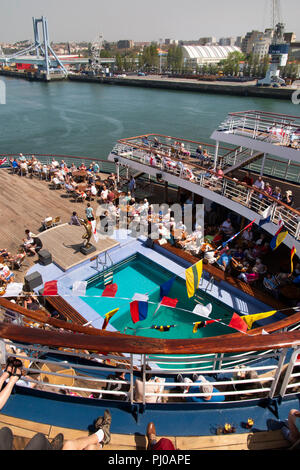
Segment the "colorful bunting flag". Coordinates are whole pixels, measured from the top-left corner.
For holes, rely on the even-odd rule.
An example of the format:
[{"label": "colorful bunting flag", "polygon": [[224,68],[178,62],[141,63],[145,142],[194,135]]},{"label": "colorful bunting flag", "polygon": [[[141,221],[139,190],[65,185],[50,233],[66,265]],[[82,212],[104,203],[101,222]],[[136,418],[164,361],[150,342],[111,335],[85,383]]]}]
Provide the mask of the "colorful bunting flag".
[{"label": "colorful bunting flag", "polygon": [[149,296],[146,294],[135,293],[133,297],[132,296],[132,301],[136,301],[135,300],[139,301],[143,301],[147,302],[149,300]]},{"label": "colorful bunting flag", "polygon": [[118,312],[119,308],[115,308],[117,309],[114,309],[105,314],[104,319],[103,325],[102,326],[102,330],[105,330],[108,324],[110,319],[111,319],[114,314]]},{"label": "colorful bunting flag", "polygon": [[165,296],[161,299],[160,306],[167,306],[173,308],[175,308],[178,302],[178,299],[173,299]]},{"label": "colorful bunting flag", "polygon": [[94,221],[90,221],[92,228],[92,230],[95,242],[97,243],[99,240],[99,238],[96,227],[96,220],[92,220]]},{"label": "colorful bunting flag", "polygon": [[256,314],[250,315],[246,315],[242,317],[243,321],[247,324],[248,328],[251,329],[254,322],[258,321],[258,320],[266,318],[276,313],[278,311],[274,310],[276,311],[270,311]]},{"label": "colorful bunting flag", "polygon": [[72,290],[73,295],[80,296],[85,296],[86,294],[87,281],[76,281],[73,283]]},{"label": "colorful bunting flag", "polygon": [[194,333],[195,333],[199,330],[197,329],[203,328],[209,325],[210,324],[220,321],[220,319],[216,319],[218,320],[212,320],[202,321],[194,323],[193,332]]},{"label": "colorful bunting flag", "polygon": [[245,227],[240,231],[234,235],[226,241],[220,246],[217,249],[217,251],[221,249],[223,246],[223,248],[229,243],[232,241],[239,235],[243,232],[248,229],[250,232],[250,230],[256,219],[255,219],[251,222]]},{"label": "colorful bunting flag", "polygon": [[189,298],[193,297],[199,285],[201,277],[202,277],[203,265],[203,260],[200,260],[200,261],[196,263],[185,271],[186,277],[186,283],[187,293]]},{"label": "colorful bunting flag", "polygon": [[259,223],[259,225],[260,227],[269,222],[270,222],[271,218],[272,211],[273,207],[273,205],[269,205],[262,213],[262,217]]},{"label": "colorful bunting flag", "polygon": [[210,303],[205,306],[201,304],[197,304],[193,310],[193,312],[194,314],[202,316],[208,318],[210,315],[212,311],[212,303],[211,305]]},{"label": "colorful bunting flag", "polygon": [[291,272],[292,274],[294,270],[293,261],[293,257],[294,257],[296,253],[296,249],[294,245],[291,250]]},{"label": "colorful bunting flag", "polygon": [[279,229],[276,233],[272,239],[270,243],[270,246],[273,251],[278,248],[278,247],[284,240],[288,233],[287,229],[285,228],[283,224],[282,224]]},{"label": "colorful bunting flag", "polygon": [[160,331],[163,332],[171,330],[169,329],[176,326],[177,325],[163,325],[159,326],[155,325],[153,325],[152,324],[151,329],[155,329]]},{"label": "colorful bunting flag", "polygon": [[102,293],[102,296],[105,297],[115,297],[118,288],[117,284],[115,284],[114,283],[106,286]]},{"label": "colorful bunting flag", "polygon": [[246,332],[248,328],[247,329],[247,325],[239,315],[235,313],[234,312],[230,322],[228,326],[233,328],[241,332]]},{"label": "colorful bunting flag", "polygon": [[43,292],[43,296],[47,296],[56,295],[58,294],[57,284],[57,280],[55,280],[51,281],[45,282]]},{"label": "colorful bunting flag", "polygon": [[175,276],[160,286],[160,301],[165,295],[166,297],[169,293],[175,280]]},{"label": "colorful bunting flag", "polygon": [[130,303],[130,311],[133,323],[137,323],[136,322],[145,320],[147,318],[148,310],[148,302],[135,300]]}]

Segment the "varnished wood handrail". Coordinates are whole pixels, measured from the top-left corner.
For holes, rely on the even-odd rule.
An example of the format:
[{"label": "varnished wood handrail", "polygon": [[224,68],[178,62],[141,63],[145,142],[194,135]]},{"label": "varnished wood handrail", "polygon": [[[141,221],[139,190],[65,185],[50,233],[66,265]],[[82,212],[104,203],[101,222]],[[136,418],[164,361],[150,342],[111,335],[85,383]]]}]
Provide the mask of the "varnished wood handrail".
[{"label": "varnished wood handrail", "polygon": [[243,338],[226,336],[215,338],[174,340],[172,339],[168,340],[125,335],[120,341],[120,337],[112,336],[93,336],[82,334],[75,335],[68,332],[57,332],[19,326],[6,323],[0,323],[0,337],[15,341],[54,347],[65,347],[77,349],[90,350],[105,353],[113,351],[120,353],[151,354],[192,354],[237,353],[242,352],[261,351],[284,348],[289,348],[295,346],[300,346],[300,331],[287,332],[270,335],[258,335],[250,337],[245,334]]},{"label": "varnished wood handrail", "polygon": [[[56,328],[72,331],[76,333],[84,333],[90,335],[96,336],[100,334],[103,336],[111,336],[111,332],[104,330],[100,330],[93,327],[86,327],[78,324],[72,323],[57,319],[47,315],[46,311],[40,310],[33,311],[25,308],[21,306],[15,304],[4,298],[0,298],[0,306],[10,311],[12,311],[22,315],[36,322],[43,324],[47,324]],[[123,337],[123,334],[117,332],[113,332],[114,336]]]},{"label": "varnished wood handrail", "polygon": [[[109,340],[115,340],[119,342],[117,350],[115,345],[111,344],[109,351],[138,353],[142,351],[133,348],[137,343],[137,337],[139,349],[143,343],[144,347],[143,353],[153,353],[153,347],[164,348],[166,354],[175,354],[179,353],[194,354],[200,352],[197,348],[205,351],[205,348],[211,348],[212,352],[223,352],[228,353],[232,352],[232,340],[235,341],[234,345],[241,348],[240,351],[244,351],[245,345],[252,344],[252,339],[260,336],[265,337],[270,335],[262,335],[262,329],[270,333],[292,326],[300,321],[300,312],[290,316],[273,324],[251,330],[245,335],[238,332],[226,335],[222,335],[210,338],[186,339],[179,339],[177,340],[149,338],[140,336],[126,335],[116,332],[112,332],[104,330],[72,324],[49,317],[44,311],[30,311],[3,298],[0,298],[0,305],[5,308],[18,313],[36,321],[62,329],[84,334],[86,336],[92,336]],[[28,342],[28,336],[26,332],[30,332],[33,328],[25,328],[23,332],[24,334],[22,341]],[[217,351],[221,342],[223,347],[227,345],[226,349],[221,351]],[[127,350],[128,344],[131,341],[133,349]],[[192,344],[192,352],[188,352],[190,341]],[[272,334],[272,338],[278,336],[278,334]],[[278,343],[277,348],[283,347]],[[274,347],[274,340],[271,341]],[[80,336],[76,334],[76,339]],[[106,352],[106,350],[101,349],[101,351]],[[300,340],[300,331],[299,333],[299,342]]]}]

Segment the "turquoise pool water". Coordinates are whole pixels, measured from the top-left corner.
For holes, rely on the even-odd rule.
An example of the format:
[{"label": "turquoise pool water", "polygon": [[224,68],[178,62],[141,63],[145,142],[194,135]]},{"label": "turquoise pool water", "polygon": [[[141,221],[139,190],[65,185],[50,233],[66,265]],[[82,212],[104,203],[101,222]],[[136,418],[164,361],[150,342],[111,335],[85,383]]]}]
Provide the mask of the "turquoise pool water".
[{"label": "turquoise pool water", "polygon": [[[160,287],[163,283],[172,278],[174,274],[143,256],[138,254],[128,260],[113,267],[113,282],[119,286],[115,298],[109,298],[101,297],[104,287],[103,274],[96,276],[88,281],[86,296],[81,298],[98,313],[103,316],[112,309],[119,308],[118,312],[113,316],[110,322],[117,330],[123,333],[149,337],[175,339],[210,337],[233,332],[231,328],[217,323],[212,324],[193,333],[193,323],[203,319],[192,312],[197,302],[193,299],[189,299],[187,295],[185,281],[180,278],[176,278],[167,297],[179,299],[176,308],[162,306],[155,314],[160,298]],[[130,311],[130,302],[135,293],[149,294],[148,314],[146,319],[136,323],[132,322]],[[198,290],[198,295],[202,297],[201,302],[205,305],[212,302],[213,307],[211,318],[222,319],[225,323],[229,323],[233,310],[213,298],[205,292]],[[177,325],[166,332],[163,332],[149,328],[153,325]],[[182,310],[187,310],[191,313]]]}]

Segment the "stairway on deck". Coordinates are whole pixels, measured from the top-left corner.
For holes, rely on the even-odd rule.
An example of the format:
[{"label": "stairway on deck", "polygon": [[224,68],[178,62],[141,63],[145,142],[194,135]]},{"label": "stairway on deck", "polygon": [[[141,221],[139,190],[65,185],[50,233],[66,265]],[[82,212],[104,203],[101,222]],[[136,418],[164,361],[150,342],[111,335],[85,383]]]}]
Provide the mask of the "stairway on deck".
[{"label": "stairway on deck", "polygon": [[233,171],[246,166],[254,162],[260,158],[263,157],[264,154],[261,152],[257,152],[251,155],[247,158],[245,158],[241,160],[239,160],[239,156],[242,155],[243,151],[241,154],[237,156],[237,158],[238,162],[227,168],[223,170],[224,175],[225,175]]}]

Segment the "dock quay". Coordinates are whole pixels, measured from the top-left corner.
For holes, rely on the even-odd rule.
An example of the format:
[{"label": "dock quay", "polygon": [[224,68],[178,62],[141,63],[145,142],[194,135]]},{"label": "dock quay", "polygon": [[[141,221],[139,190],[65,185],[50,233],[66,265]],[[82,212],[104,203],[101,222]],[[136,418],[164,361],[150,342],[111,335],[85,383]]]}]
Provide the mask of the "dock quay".
[{"label": "dock quay", "polygon": [[125,86],[131,86],[152,88],[205,93],[233,95],[240,96],[248,96],[268,98],[291,99],[295,89],[288,87],[280,88],[260,87],[256,86],[256,81],[248,82],[234,82],[226,83],[217,81],[213,82],[198,81],[193,79],[165,78],[158,76],[139,77],[137,76],[115,77],[104,77],[88,76],[80,74],[73,74],[68,76],[69,80]]},{"label": "dock quay", "polygon": [[199,81],[191,79],[174,78],[157,76],[152,76],[140,77],[136,76],[116,77],[93,76],[84,74],[70,74],[66,77],[59,75],[55,75],[51,76],[51,80],[46,80],[45,76],[37,75],[31,72],[23,72],[0,70],[0,75],[15,78],[20,78],[33,81],[63,81],[68,80],[87,83],[96,83],[112,85],[127,86],[184,91],[238,96],[255,97],[291,100],[292,96],[296,88],[288,87],[275,88],[271,87],[260,87],[256,86],[256,81],[244,82]]}]

